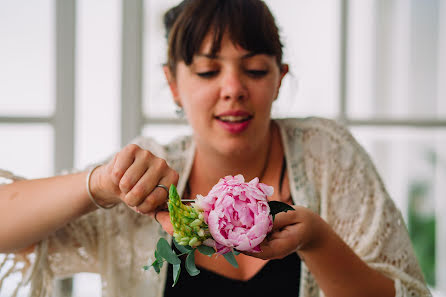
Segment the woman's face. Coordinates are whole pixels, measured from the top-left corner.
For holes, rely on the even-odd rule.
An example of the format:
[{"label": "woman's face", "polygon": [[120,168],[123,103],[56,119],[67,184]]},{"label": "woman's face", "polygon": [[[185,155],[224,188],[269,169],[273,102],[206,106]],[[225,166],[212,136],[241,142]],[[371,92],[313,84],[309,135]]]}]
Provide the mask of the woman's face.
[{"label": "woman's face", "polygon": [[232,43],[228,36],[224,35],[221,44],[221,49],[214,58],[210,56],[211,48],[211,39],[209,33],[203,43],[198,54],[194,56],[192,64],[188,66],[183,62],[177,63],[176,78],[172,77],[167,69],[165,69],[169,84],[176,103],[183,107],[188,120],[194,131],[194,136],[198,145],[222,154],[240,154],[254,152],[265,142],[269,129],[271,108],[273,101],[277,98],[281,81],[287,71],[286,65],[281,71],[277,65],[275,57],[263,54],[254,54]]}]

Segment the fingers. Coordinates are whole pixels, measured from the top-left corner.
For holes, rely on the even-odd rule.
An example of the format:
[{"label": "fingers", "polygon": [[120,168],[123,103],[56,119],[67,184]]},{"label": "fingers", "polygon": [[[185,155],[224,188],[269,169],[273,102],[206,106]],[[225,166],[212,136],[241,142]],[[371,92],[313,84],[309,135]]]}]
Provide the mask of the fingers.
[{"label": "fingers", "polygon": [[[147,183],[146,189],[147,189],[144,193],[140,193],[139,197],[143,199],[137,208],[139,212],[146,213],[153,211],[157,208],[163,208],[167,207],[168,193],[165,189],[160,187],[155,186],[159,184],[164,185],[167,187],[172,184],[176,185],[178,182],[178,175],[175,171],[171,170],[168,174],[155,183],[150,185]],[[141,185],[138,183],[134,188],[142,188],[146,179],[140,179]],[[133,190],[128,194],[132,194]],[[149,171],[147,174],[150,175]],[[146,178],[149,179],[149,177]]]},{"label": "fingers", "polygon": [[245,253],[251,256],[262,259],[280,259],[294,252],[299,248],[306,237],[305,234],[305,226],[309,225],[305,223],[308,219],[308,211],[306,208],[298,206],[293,206],[294,210],[280,213],[276,215],[272,231],[262,243],[260,246],[261,252],[259,253]]},{"label": "fingers", "polygon": [[280,231],[275,231],[260,245],[261,253],[245,253],[254,257],[266,260],[267,259],[281,259],[292,253],[297,251],[299,245],[300,239],[297,231],[292,228],[298,228],[297,224],[286,227]]},{"label": "fingers", "polygon": [[175,170],[169,167],[166,161],[154,155],[149,151],[142,148],[134,144],[130,144],[122,149],[106,166],[106,170],[108,177],[104,179],[110,181],[104,185],[104,196],[117,198],[109,198],[109,200],[121,200],[134,210],[139,212],[146,213],[153,211],[166,202],[168,197],[168,193],[164,188],[156,187],[159,183],[169,188],[171,184],[177,185],[178,181],[178,175]]},{"label": "fingers", "polygon": [[297,206],[291,205],[294,209],[294,211],[290,211],[278,213],[275,217],[273,227],[273,231],[275,230],[279,230],[290,224],[298,223],[300,221],[299,218],[299,207]]},{"label": "fingers", "polygon": [[[133,189],[138,182],[148,169],[151,162],[152,155],[149,151],[145,150],[140,150],[136,153],[135,158],[132,163],[127,169],[124,174],[121,178],[119,182],[119,187],[122,193],[126,194]],[[121,164],[125,164],[126,161],[131,160],[128,156]]]},{"label": "fingers", "polygon": [[120,185],[120,183],[121,179],[127,170],[132,164],[134,162],[136,155],[137,150],[138,151],[139,147],[136,145],[128,145],[115,156],[113,168],[111,174],[111,178],[114,184],[118,186]]}]

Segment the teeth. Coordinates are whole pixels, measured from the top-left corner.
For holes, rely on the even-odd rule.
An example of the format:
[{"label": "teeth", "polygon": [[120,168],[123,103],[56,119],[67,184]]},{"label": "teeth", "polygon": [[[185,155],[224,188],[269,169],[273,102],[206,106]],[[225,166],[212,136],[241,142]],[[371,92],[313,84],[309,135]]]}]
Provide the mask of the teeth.
[{"label": "teeth", "polygon": [[238,122],[243,121],[250,118],[248,117],[250,116],[221,116],[218,118],[224,121],[231,122]]}]

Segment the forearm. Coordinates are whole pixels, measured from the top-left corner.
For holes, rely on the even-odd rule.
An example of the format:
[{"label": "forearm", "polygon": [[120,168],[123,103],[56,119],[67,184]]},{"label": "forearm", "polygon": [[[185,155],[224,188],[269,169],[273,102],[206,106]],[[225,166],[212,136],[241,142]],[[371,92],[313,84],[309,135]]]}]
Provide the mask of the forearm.
[{"label": "forearm", "polygon": [[330,226],[321,220],[322,239],[313,245],[305,248],[298,252],[300,256],[307,266],[315,278],[319,286],[323,291],[327,297],[335,297],[340,296],[344,297],[353,296],[395,296],[395,290],[393,281],[377,271],[371,268],[357,256],[349,246],[332,230]]},{"label": "forearm", "polygon": [[45,238],[71,221],[97,208],[89,200],[85,185],[86,173],[81,173],[73,174],[42,179],[19,181],[6,185],[0,186],[0,252],[12,252],[20,250],[29,246]]}]

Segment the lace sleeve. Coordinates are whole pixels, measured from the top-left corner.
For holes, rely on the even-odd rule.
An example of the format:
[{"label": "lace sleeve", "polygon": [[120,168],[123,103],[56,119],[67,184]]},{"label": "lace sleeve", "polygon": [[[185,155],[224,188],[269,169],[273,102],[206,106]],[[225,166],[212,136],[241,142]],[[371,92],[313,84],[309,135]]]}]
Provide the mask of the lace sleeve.
[{"label": "lace sleeve", "polygon": [[[151,224],[152,218],[139,215],[129,209],[125,205],[121,204],[110,210],[96,210],[73,221],[27,250],[19,253],[0,254],[0,297],[7,292],[13,297],[30,288],[30,296],[37,297],[52,296],[53,279],[57,277],[65,277],[81,272],[91,272],[100,273],[103,278],[102,283],[104,296],[127,296],[125,290],[130,291],[136,280],[144,277],[141,267],[153,253],[152,246],[156,245],[154,234],[158,237],[160,231],[158,224]],[[131,141],[159,156],[164,157],[164,149],[152,139],[140,137]],[[0,169],[0,185],[9,183],[23,179],[7,171]],[[61,173],[63,174],[81,172],[75,169]],[[88,170],[97,164],[85,168]],[[106,163],[109,159],[100,163]]]},{"label": "lace sleeve", "polygon": [[313,178],[319,190],[321,215],[356,253],[371,267],[381,272],[395,281],[396,296],[430,296],[412,248],[408,233],[400,212],[396,207],[386,191],[380,178],[368,155],[345,128],[330,120],[311,119],[313,128],[307,130],[306,135],[307,140],[306,144],[312,169]]},{"label": "lace sleeve", "polygon": [[[17,253],[0,254],[0,292],[3,297],[6,292],[11,293],[11,296],[16,296],[30,284],[31,296],[51,296],[52,284],[53,277],[61,277],[71,275],[78,272],[97,272],[97,259],[98,233],[96,228],[98,219],[97,212],[93,212],[78,219],[68,224],[52,235],[36,244],[28,249]],[[24,179],[4,170],[0,170],[0,185]]]}]

